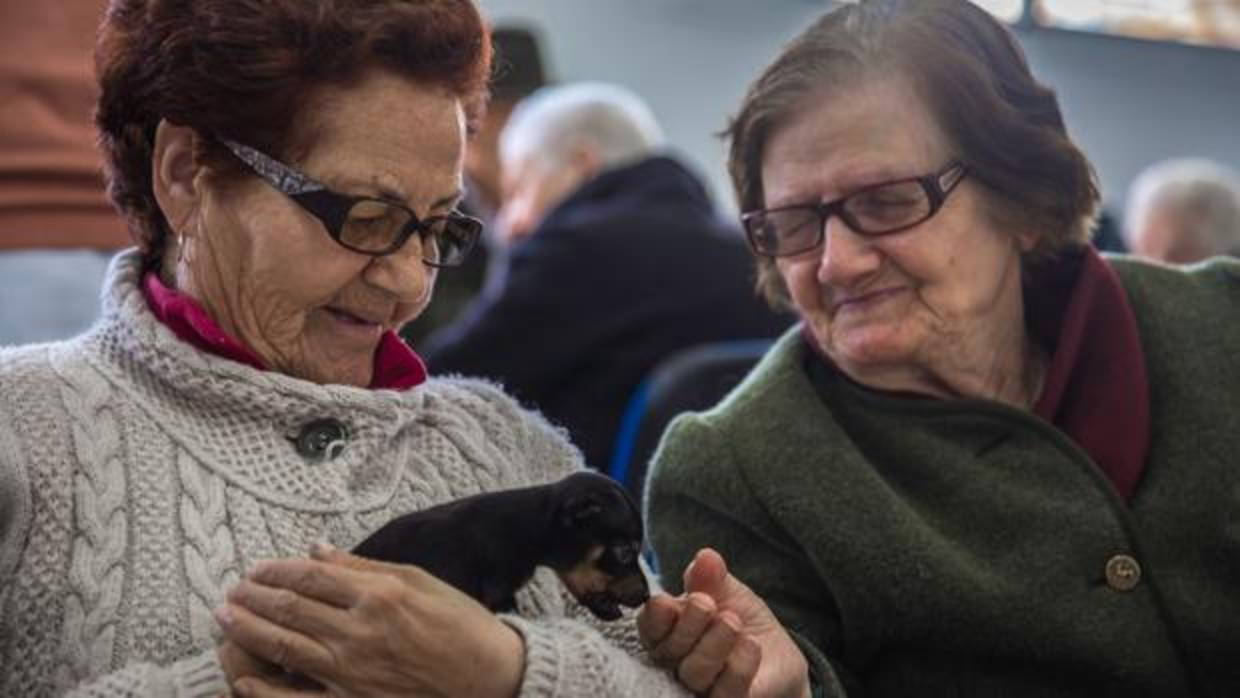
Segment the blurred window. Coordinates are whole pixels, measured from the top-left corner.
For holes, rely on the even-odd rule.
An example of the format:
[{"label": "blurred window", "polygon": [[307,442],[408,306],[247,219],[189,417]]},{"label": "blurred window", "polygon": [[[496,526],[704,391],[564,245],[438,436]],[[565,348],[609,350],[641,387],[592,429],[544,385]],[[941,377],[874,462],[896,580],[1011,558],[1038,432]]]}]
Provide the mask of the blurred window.
[{"label": "blurred window", "polygon": [[[1001,20],[1010,23],[1016,23],[1021,19],[1025,8],[1026,0],[970,0],[974,4],[984,9]],[[855,4],[859,0],[837,0],[837,4]]]},{"label": "blurred window", "polygon": [[1240,49],[1240,0],[1034,0],[1033,14],[1036,21],[1046,26],[1077,30],[1098,32],[1145,39],[1180,42]]},{"label": "blurred window", "polygon": [[[1115,35],[1143,39],[1240,49],[1240,0],[970,0],[1004,22],[1016,24],[1024,20],[1027,6],[1032,23],[1040,26]],[[858,0],[839,0],[843,2],[854,2]]]},{"label": "blurred window", "polygon": [[1006,22],[1014,23],[1020,20],[1023,13],[1025,0],[972,0],[972,2],[986,10],[996,17]]}]

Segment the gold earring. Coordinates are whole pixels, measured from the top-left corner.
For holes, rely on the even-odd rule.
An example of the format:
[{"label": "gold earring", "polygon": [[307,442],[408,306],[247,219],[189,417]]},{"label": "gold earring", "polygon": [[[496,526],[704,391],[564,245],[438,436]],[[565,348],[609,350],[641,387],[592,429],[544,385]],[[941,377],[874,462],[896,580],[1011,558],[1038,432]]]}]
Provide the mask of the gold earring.
[{"label": "gold earring", "polygon": [[185,244],[184,243],[184,234],[179,232],[177,235],[177,262],[179,263],[183,261],[184,257]]}]

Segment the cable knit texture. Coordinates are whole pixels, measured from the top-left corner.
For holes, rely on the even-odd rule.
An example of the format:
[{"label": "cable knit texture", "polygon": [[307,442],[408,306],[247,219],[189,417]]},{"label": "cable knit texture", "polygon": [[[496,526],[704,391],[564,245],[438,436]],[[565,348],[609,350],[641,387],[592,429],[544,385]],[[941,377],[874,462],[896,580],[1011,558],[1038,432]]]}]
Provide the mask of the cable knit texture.
[{"label": "cable knit texture", "polygon": [[[103,320],[86,335],[60,343],[0,350],[0,696],[130,696],[214,698],[227,689],[213,649],[219,634],[210,613],[243,570],[263,557],[304,555],[311,543],[323,539],[346,549],[393,516],[471,494],[556,480],[580,466],[580,455],[555,428],[486,382],[440,378],[403,393],[312,384],[204,354],[182,342],[152,317],[138,288],[139,258],[131,251],[116,257],[105,289]],[[611,624],[598,623],[569,596],[554,574],[542,569],[518,596],[518,613],[504,618],[526,638],[527,664],[520,696],[686,696],[667,673],[650,666],[640,651],[632,616]],[[351,436],[336,459],[315,463],[300,457],[291,440],[305,424],[325,417],[346,423]]]}]

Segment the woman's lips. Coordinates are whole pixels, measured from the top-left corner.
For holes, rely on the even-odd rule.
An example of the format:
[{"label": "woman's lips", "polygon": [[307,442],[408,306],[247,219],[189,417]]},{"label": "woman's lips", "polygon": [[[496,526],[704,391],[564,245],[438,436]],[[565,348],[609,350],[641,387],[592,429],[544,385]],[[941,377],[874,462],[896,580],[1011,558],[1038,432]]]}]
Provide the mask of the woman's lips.
[{"label": "woman's lips", "polygon": [[324,310],[335,320],[339,331],[350,335],[367,338],[377,337],[383,330],[382,323],[370,321],[341,309],[328,307]]},{"label": "woman's lips", "polygon": [[851,311],[861,310],[870,308],[904,291],[905,287],[891,287],[854,295],[835,300],[831,306],[834,313],[846,310]]}]

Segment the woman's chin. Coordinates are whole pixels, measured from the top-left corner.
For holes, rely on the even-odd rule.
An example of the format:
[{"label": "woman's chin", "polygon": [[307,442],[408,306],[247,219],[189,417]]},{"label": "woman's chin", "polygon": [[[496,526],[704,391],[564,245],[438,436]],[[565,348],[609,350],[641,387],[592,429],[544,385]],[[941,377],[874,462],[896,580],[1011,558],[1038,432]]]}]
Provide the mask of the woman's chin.
[{"label": "woman's chin", "polygon": [[361,387],[369,387],[373,374],[375,353],[382,337],[377,333],[356,333],[340,332],[339,326],[331,326],[329,331],[308,332],[302,347],[306,352],[302,354],[304,362],[297,373],[301,378],[323,384],[351,385]]},{"label": "woman's chin", "polygon": [[329,383],[365,388],[371,384],[373,376],[373,364],[368,362],[365,366],[357,366],[331,372],[327,375]]},{"label": "woman's chin", "polygon": [[295,371],[289,372],[294,376],[314,383],[326,385],[347,385],[357,387],[368,387],[372,381],[373,373],[373,355],[369,355],[363,358],[355,358],[332,361],[318,361]]},{"label": "woman's chin", "polygon": [[912,360],[913,352],[907,337],[895,328],[867,328],[835,334],[823,347],[828,356],[839,366],[850,372],[850,369],[863,369],[885,366],[907,364]]}]

